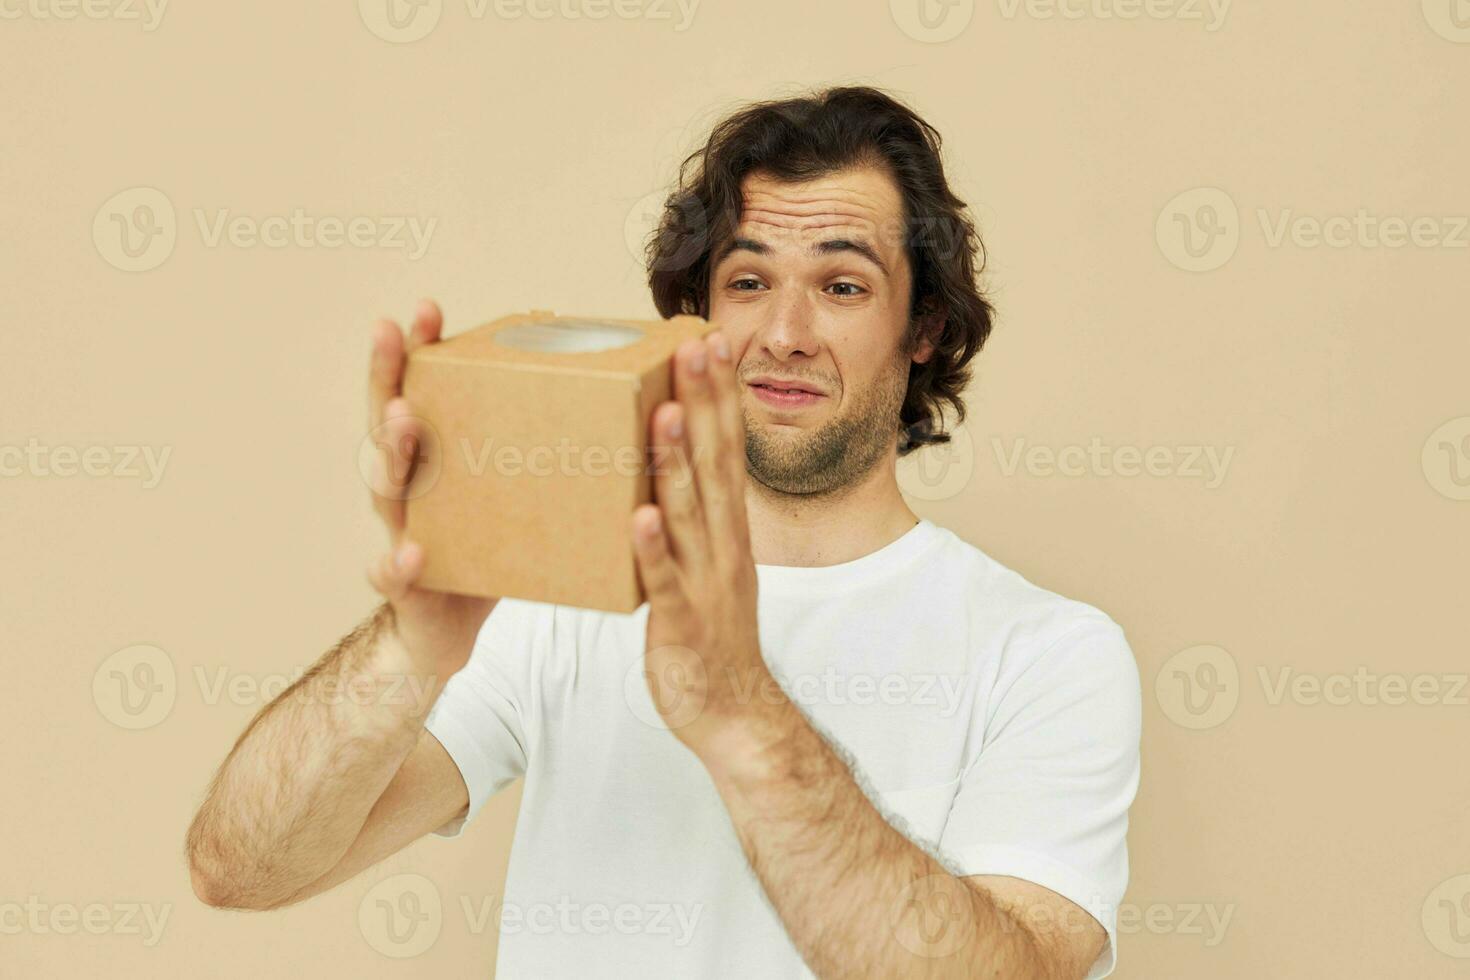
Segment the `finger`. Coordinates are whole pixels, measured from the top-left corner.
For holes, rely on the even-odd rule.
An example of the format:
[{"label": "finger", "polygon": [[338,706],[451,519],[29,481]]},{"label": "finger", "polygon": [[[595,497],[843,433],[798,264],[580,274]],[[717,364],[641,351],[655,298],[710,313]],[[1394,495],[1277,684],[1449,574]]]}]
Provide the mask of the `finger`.
[{"label": "finger", "polygon": [[745,429],[742,408],[742,391],[728,339],[721,330],[710,335],[711,375],[715,396],[717,424],[723,449],[719,460],[732,489],[728,503],[731,528],[744,536],[742,540],[748,540],[748,534],[745,499],[746,461]]},{"label": "finger", "polygon": [[404,360],[404,341],[401,329],[391,320],[381,319],[374,323],[372,334],[372,350],[369,378],[369,407],[368,430],[372,430],[382,422],[384,409],[389,400],[399,394]]},{"label": "finger", "polygon": [[442,313],[436,303],[428,298],[418,302],[407,340],[406,350],[409,354],[423,345],[436,342],[440,339],[443,323]]},{"label": "finger", "polygon": [[368,566],[368,579],[373,588],[391,603],[397,603],[406,597],[421,574],[424,566],[424,553],[421,546],[405,540],[399,543],[394,550],[381,556]]},{"label": "finger", "polygon": [[406,501],[415,472],[427,449],[422,426],[405,399],[399,397],[391,400],[384,409],[384,422],[374,431],[374,468],[372,486],[378,511],[387,525],[392,539],[396,541],[404,526]]},{"label": "finger", "polygon": [[681,345],[675,355],[675,386],[677,399],[685,409],[687,421],[687,441],[699,499],[710,531],[715,534],[728,533],[734,525],[732,497],[744,490],[735,482],[729,462],[733,449],[726,440],[720,419],[719,387],[730,383],[731,374],[728,362],[715,363],[711,346],[703,339],[688,341]]},{"label": "finger", "polygon": [[638,572],[650,603],[665,608],[684,602],[684,592],[677,565],[670,550],[660,509],[655,505],[642,505],[635,510],[633,516],[633,539]]},{"label": "finger", "polygon": [[651,420],[650,443],[654,451],[654,495],[660,510],[675,560],[688,568],[701,567],[707,556],[706,533],[703,516],[690,464],[686,441],[685,408],[677,402],[665,402],[656,409]]},{"label": "finger", "polygon": [[712,343],[713,376],[716,380],[717,394],[716,402],[720,428],[724,441],[732,450],[725,461],[743,478],[746,471],[745,442],[745,427],[742,407],[743,391],[728,340],[722,332],[717,332]]}]

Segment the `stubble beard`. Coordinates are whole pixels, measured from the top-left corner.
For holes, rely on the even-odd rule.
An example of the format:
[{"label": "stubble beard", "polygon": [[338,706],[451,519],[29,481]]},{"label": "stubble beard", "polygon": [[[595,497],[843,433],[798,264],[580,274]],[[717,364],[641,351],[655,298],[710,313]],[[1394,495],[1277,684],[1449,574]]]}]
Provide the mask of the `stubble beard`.
[{"label": "stubble beard", "polygon": [[758,421],[742,406],[746,433],[747,472],[754,480],[773,491],[789,495],[812,496],[837,495],[862,481],[896,447],[901,407],[907,391],[908,359],[898,359],[876,383],[860,391],[848,411],[813,430],[771,425]]}]

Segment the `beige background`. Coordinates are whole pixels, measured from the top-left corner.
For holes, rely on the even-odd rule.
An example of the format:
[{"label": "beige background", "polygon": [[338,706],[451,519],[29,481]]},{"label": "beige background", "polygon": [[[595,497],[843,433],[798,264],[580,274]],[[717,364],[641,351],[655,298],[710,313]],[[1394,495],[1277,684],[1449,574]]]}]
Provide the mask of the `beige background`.
[{"label": "beige background", "polygon": [[[1236,3],[1217,14],[1196,0],[1072,0],[1073,18],[1005,0],[932,7],[926,30],[913,1],[804,4],[703,0],[687,24],[672,2],[625,0],[595,21],[596,0],[561,0],[548,19],[458,0],[429,0],[396,36],[379,3],[173,4],[154,16],[124,0],[9,0],[0,7],[0,176],[4,320],[0,384],[4,794],[0,815],[0,976],[51,977],[486,976],[497,938],[466,914],[498,899],[518,794],[496,798],[464,840],[423,842],[325,897],[275,915],[220,914],[193,900],[181,857],[182,836],[210,773],[270,689],[313,660],[372,605],[360,570],[382,545],[357,468],[368,323],[435,295],[454,330],[517,308],[639,317],[652,311],[633,252],[655,193],[712,120],[738,102],[835,82],[875,83],[911,100],[945,135],[951,178],[982,221],[1001,321],[981,364],[966,440],[903,474],[917,509],[1048,587],[1100,605],[1127,628],[1146,686],[1144,778],[1134,815],[1120,978],[1461,976],[1470,965],[1465,574],[1470,525],[1470,390],[1466,390],[1470,26],[1466,1]],[[371,923],[375,884],[421,874],[443,900],[437,936],[420,955],[394,959]],[[366,219],[364,245],[273,247],[210,234],[222,212],[259,220],[298,208],[315,219]],[[1351,229],[1342,247],[1313,246],[1306,224],[1361,211],[1375,221],[1420,219],[1415,237]],[[435,223],[422,256],[377,240],[391,217]],[[151,199],[159,235],[130,259],[117,229]],[[1098,440],[1099,458],[1063,475],[1044,456]],[[1153,475],[1118,476],[1113,466],[1153,449]],[[170,453],[157,481],[128,447]],[[67,448],[95,449],[87,473],[68,476]],[[160,937],[124,905],[168,914]]]}]

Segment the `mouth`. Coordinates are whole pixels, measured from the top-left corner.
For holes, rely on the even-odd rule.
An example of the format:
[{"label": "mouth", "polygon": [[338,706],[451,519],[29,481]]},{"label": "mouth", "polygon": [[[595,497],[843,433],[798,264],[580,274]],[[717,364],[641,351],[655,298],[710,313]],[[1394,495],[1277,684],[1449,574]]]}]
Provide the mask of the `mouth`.
[{"label": "mouth", "polygon": [[805,382],[760,377],[746,383],[755,396],[764,403],[773,407],[787,409],[797,409],[814,405],[827,396]]}]

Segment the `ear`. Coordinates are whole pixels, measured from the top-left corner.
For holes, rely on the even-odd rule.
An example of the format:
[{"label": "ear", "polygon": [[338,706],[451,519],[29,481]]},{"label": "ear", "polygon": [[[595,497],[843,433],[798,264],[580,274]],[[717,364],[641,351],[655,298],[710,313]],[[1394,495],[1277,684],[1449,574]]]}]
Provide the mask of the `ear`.
[{"label": "ear", "polygon": [[916,317],[917,335],[911,359],[916,364],[926,364],[932,357],[947,320],[942,312],[926,312]]}]

